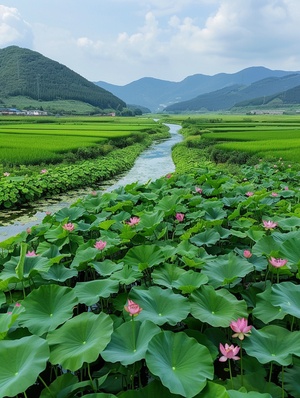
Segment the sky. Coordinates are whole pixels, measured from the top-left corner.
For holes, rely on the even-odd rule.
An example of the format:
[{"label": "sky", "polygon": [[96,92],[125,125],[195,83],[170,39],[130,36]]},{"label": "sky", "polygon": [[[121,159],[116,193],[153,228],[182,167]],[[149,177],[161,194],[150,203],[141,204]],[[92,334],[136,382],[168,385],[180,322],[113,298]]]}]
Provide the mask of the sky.
[{"label": "sky", "polygon": [[196,74],[214,75],[218,73],[234,73],[251,66],[262,66],[275,70],[300,71],[300,0],[294,0],[46,0],[7,0],[0,3],[0,49],[13,45],[33,50],[68,67],[88,80],[96,82],[101,81],[122,86],[144,77],[153,77],[159,79],[178,82],[189,76]]}]

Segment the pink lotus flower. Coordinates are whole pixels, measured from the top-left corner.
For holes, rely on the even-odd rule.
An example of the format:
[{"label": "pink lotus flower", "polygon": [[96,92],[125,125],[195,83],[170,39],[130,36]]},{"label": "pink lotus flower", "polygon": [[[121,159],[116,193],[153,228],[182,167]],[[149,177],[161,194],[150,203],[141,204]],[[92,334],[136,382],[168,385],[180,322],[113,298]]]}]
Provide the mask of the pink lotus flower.
[{"label": "pink lotus flower", "polygon": [[21,304],[17,302],[15,305],[15,307],[21,307]]},{"label": "pink lotus flower", "polygon": [[140,218],[135,216],[133,217],[131,217],[129,221],[126,223],[130,226],[133,226],[139,223],[140,222]]},{"label": "pink lotus flower", "polygon": [[237,321],[233,321],[230,323],[230,327],[235,333],[231,336],[233,337],[237,337],[241,340],[243,340],[245,336],[250,336],[246,333],[250,332],[250,331],[252,327],[250,324],[248,327],[248,320],[244,318],[238,318]]},{"label": "pink lotus flower", "polygon": [[92,191],[91,194],[93,196],[97,196],[97,191]]},{"label": "pink lotus flower", "polygon": [[229,359],[237,360],[241,358],[237,356],[238,352],[239,354],[240,348],[239,346],[230,345],[230,347],[226,342],[225,347],[220,343],[219,347],[221,354],[223,354],[219,359],[219,361],[224,362],[226,362],[228,358]]},{"label": "pink lotus flower", "polygon": [[278,223],[274,222],[270,220],[266,221],[267,220],[263,220],[263,226],[267,229],[272,229],[277,227]]},{"label": "pink lotus flower", "polygon": [[29,226],[26,230],[26,231],[29,235],[31,232],[32,231],[30,227]]},{"label": "pink lotus flower", "polygon": [[70,232],[74,230],[75,227],[73,223],[67,223],[63,225],[62,228]]},{"label": "pink lotus flower", "polygon": [[289,190],[289,188],[290,187],[286,186],[285,185],[284,190]]},{"label": "pink lotus flower", "polygon": [[251,191],[248,191],[248,193],[247,191],[245,195],[249,197],[254,195],[255,194]]},{"label": "pink lotus flower", "polygon": [[36,252],[34,250],[32,251],[28,251],[26,255],[26,257],[33,257],[37,256]]},{"label": "pink lotus flower", "polygon": [[273,197],[277,197],[278,195],[278,193],[274,192],[272,192],[271,195]]},{"label": "pink lotus flower", "polygon": [[50,211],[46,211],[45,214],[47,215],[51,215],[51,212]]},{"label": "pink lotus flower", "polygon": [[167,177],[168,179],[172,177],[172,175],[173,174],[169,173],[166,175],[166,179]]},{"label": "pink lotus flower", "polygon": [[142,308],[137,304],[133,301],[128,299],[128,304],[124,306],[124,309],[132,316],[137,316],[142,310]]},{"label": "pink lotus flower", "polygon": [[273,257],[272,256],[269,260],[269,263],[276,268],[279,268],[285,266],[287,264],[288,260],[279,258],[278,259]]},{"label": "pink lotus flower", "polygon": [[101,250],[102,250],[106,247],[107,243],[106,241],[99,240],[98,242],[97,240],[94,246],[96,249]]},{"label": "pink lotus flower", "polygon": [[184,216],[186,216],[182,213],[176,213],[176,214],[175,218],[180,222],[182,222],[184,220]]},{"label": "pink lotus flower", "polygon": [[252,256],[252,254],[250,250],[244,250],[243,254],[245,258],[251,258]]},{"label": "pink lotus flower", "polygon": [[196,194],[197,193],[202,194],[203,190],[199,187],[195,187]]},{"label": "pink lotus flower", "polygon": [[46,174],[48,172],[47,169],[43,169],[39,172],[42,174]]},{"label": "pink lotus flower", "polygon": [[9,172],[5,172],[4,171],[3,176],[7,177],[11,175],[10,174]]}]

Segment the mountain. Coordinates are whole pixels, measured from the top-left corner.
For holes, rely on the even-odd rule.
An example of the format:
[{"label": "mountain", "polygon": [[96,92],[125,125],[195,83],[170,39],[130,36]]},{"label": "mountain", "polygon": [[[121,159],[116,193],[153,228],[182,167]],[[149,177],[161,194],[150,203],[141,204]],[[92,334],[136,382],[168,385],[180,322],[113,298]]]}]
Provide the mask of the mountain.
[{"label": "mountain", "polygon": [[172,104],[192,99],[200,95],[220,90],[227,87],[237,85],[244,86],[248,86],[258,81],[268,78],[280,78],[296,73],[279,70],[273,70],[263,67],[251,67],[232,74],[220,73],[212,76],[200,74],[189,76],[179,82],[173,82],[147,77],[135,81],[123,86],[114,85],[101,81],[95,82],[95,84],[111,92],[115,95],[120,97],[127,103],[135,103],[149,108],[153,112],[160,111]]},{"label": "mountain", "polygon": [[252,106],[250,107],[269,106],[278,107],[288,105],[300,105],[300,85],[292,88],[288,90],[272,95],[255,98],[237,103],[235,106],[236,108],[241,107],[246,107]]},{"label": "mountain", "polygon": [[125,102],[106,90],[97,86],[65,66],[44,56],[37,52],[27,49],[14,46],[10,46],[0,50],[0,99],[4,103],[5,97],[23,96],[42,101],[52,101],[57,99],[81,101],[101,109],[121,109],[127,106]]},{"label": "mountain", "polygon": [[258,81],[246,86],[236,84],[222,89],[198,96],[190,100],[171,105],[165,108],[164,112],[178,112],[201,111],[215,111],[228,110],[240,103],[253,98],[270,96],[294,87],[300,84],[300,74],[295,74],[296,73],[281,77],[269,77]]}]

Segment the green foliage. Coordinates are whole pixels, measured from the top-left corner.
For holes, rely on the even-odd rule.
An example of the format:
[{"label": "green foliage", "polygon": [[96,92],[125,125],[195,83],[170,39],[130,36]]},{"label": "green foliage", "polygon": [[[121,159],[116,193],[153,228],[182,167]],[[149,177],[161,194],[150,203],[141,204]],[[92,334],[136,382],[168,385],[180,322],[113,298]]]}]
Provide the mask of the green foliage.
[{"label": "green foliage", "polygon": [[[0,244],[0,354],[4,360],[0,364],[0,391],[3,396],[15,396],[22,393],[28,397],[118,396],[127,398],[160,396],[165,397],[279,397],[298,394],[299,386],[295,376],[299,370],[300,351],[299,238],[299,172],[291,168],[283,170],[261,161],[257,167],[244,166],[237,175],[230,175],[226,169],[204,167],[190,174],[176,174],[143,184],[135,183],[104,194],[89,195],[72,206],[45,217],[42,223]],[[238,340],[233,323],[244,317],[252,328],[243,333],[244,340]],[[220,362],[219,344],[228,345],[226,353],[230,357],[231,344],[237,351],[234,360],[227,357],[227,363]],[[287,260],[281,268],[272,265],[271,257]],[[95,244],[101,240],[107,243],[99,250]],[[138,217],[135,225],[127,223],[133,216]],[[275,222],[272,228],[262,222],[267,220]],[[177,212],[185,216],[181,219],[176,218]]]},{"label": "green foliage", "polygon": [[109,92],[95,85],[69,69],[63,65],[49,59],[36,52],[15,46],[11,46],[0,50],[0,83],[2,96],[20,96],[32,98],[36,100],[53,101],[60,99],[81,101],[102,109],[110,108],[122,110],[126,105],[122,100],[116,97]]}]

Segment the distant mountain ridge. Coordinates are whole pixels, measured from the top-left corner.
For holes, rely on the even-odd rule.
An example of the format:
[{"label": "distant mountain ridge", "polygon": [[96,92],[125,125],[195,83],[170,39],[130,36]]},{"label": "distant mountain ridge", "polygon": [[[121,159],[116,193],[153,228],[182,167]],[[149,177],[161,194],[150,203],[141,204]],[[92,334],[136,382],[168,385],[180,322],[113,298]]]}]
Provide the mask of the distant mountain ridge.
[{"label": "distant mountain ridge", "polygon": [[[109,91],[123,99],[127,103],[134,103],[142,105],[149,108],[153,112],[161,111],[164,109],[168,110],[174,104],[194,99],[194,98],[204,94],[208,95],[216,90],[216,95],[219,95],[218,91],[224,89],[225,93],[228,87],[232,86],[230,91],[234,90],[245,89],[257,82],[262,81],[261,85],[261,89],[266,86],[264,95],[260,93],[260,83],[256,86],[259,93],[260,94],[256,95],[254,85],[250,90],[255,97],[273,94],[282,90],[281,88],[277,89],[275,86],[279,80],[275,80],[270,84],[264,79],[278,79],[296,75],[300,75],[300,72],[277,70],[271,70],[267,68],[259,66],[253,66],[232,74],[220,73],[212,76],[200,74],[189,76],[179,82],[175,82],[146,77],[132,82],[123,86],[114,85],[101,81],[95,82],[95,84]],[[295,77],[291,77],[286,80],[286,90],[298,84]],[[246,90],[238,101],[249,98]],[[280,82],[280,87],[283,87],[284,82]],[[269,89],[278,91],[268,92]]]},{"label": "distant mountain ridge", "polygon": [[22,96],[31,98],[36,100],[51,101],[58,99],[79,101],[84,102],[101,109],[121,109],[127,106],[125,102],[106,90],[97,86],[65,66],[44,56],[37,52],[16,46],[10,46],[0,50],[0,98],[3,104],[6,97]]}]

